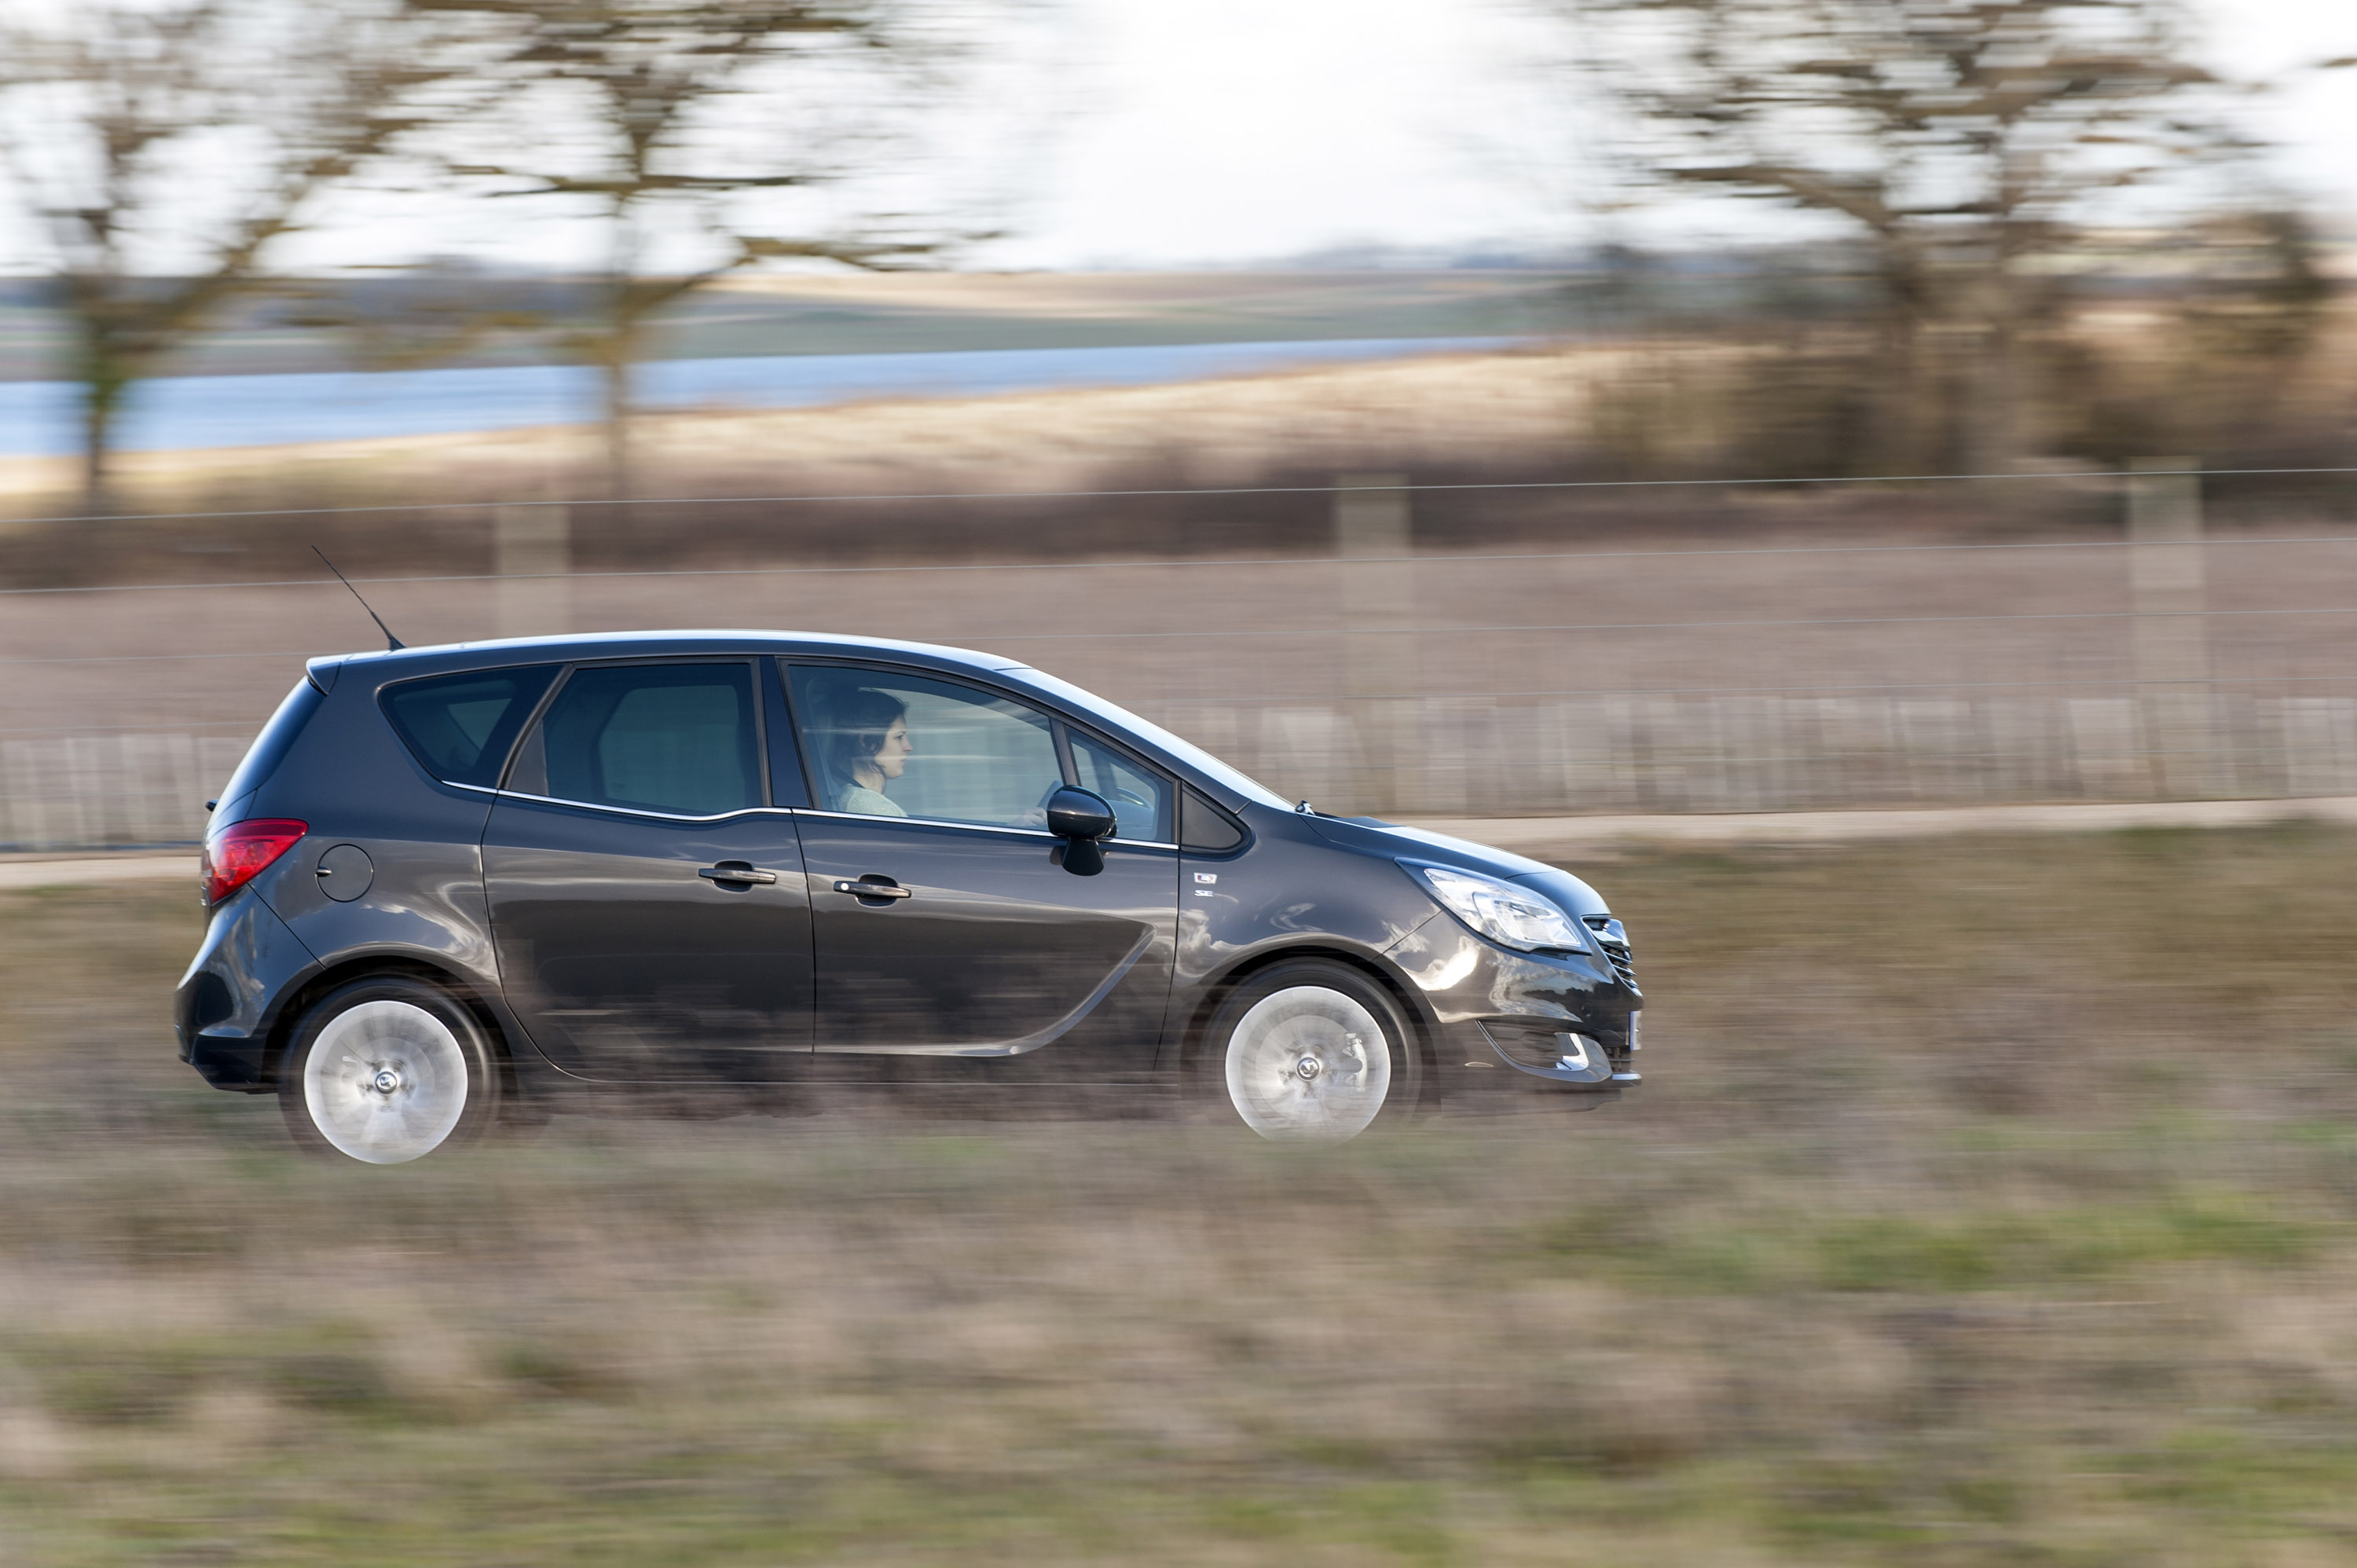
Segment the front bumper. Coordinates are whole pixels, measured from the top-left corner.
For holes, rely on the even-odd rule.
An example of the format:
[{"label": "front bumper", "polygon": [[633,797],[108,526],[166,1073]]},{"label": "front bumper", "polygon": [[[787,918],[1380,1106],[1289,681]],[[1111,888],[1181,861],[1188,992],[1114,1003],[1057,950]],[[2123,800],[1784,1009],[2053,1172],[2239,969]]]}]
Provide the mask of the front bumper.
[{"label": "front bumper", "polygon": [[1642,1081],[1635,1065],[1642,993],[1599,955],[1553,957],[1509,951],[1481,940],[1442,913],[1397,943],[1389,954],[1414,983],[1438,1026],[1435,1082],[1442,1104],[1545,1099],[1585,1110],[1619,1097]]}]

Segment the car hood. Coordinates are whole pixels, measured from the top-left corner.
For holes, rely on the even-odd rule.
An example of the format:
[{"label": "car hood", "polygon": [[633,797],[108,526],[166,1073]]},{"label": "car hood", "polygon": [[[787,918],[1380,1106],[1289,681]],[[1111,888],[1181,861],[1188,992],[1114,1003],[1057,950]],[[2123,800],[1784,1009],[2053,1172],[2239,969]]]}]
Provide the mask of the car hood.
[{"label": "car hood", "polygon": [[1361,853],[1462,868],[1509,880],[1538,889],[1576,918],[1609,913],[1605,900],[1585,882],[1569,873],[1530,858],[1472,842],[1368,818],[1339,818],[1320,816],[1308,819],[1314,832],[1332,844]]}]

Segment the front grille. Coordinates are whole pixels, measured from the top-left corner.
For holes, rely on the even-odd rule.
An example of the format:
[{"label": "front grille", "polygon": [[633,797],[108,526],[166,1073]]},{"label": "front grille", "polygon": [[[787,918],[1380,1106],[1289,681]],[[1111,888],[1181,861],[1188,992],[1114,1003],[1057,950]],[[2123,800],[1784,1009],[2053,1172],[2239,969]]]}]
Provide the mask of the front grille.
[{"label": "front grille", "polygon": [[1589,916],[1583,921],[1596,935],[1602,949],[1620,981],[1633,990],[1637,989],[1631,952],[1619,921],[1608,916]]}]

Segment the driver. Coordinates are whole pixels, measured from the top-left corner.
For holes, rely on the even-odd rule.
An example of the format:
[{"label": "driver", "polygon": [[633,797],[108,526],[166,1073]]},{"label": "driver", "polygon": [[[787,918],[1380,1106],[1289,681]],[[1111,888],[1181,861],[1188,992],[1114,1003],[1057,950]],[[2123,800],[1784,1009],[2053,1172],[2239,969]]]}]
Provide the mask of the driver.
[{"label": "driver", "polygon": [[860,687],[843,699],[834,725],[829,727],[822,771],[834,810],[854,813],[907,817],[907,811],[884,792],[886,784],[901,777],[913,748],[909,736],[905,703],[883,691]]}]

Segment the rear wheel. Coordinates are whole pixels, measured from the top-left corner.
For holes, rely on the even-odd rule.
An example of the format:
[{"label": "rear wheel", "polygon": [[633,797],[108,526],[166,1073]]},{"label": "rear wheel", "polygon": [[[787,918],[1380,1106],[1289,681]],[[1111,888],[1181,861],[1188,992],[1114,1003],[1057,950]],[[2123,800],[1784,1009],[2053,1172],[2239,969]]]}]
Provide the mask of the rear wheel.
[{"label": "rear wheel", "polygon": [[1403,1119],[1415,1101],[1420,1065],[1400,1011],[1383,989],[1354,970],[1327,961],[1304,961],[1280,965],[1247,979],[1221,1004],[1207,1036],[1205,1069],[1240,1120],[1265,1138],[1287,1142],[1340,1142],[1387,1122]]},{"label": "rear wheel", "polygon": [[404,976],[378,976],[349,983],[314,1003],[299,1022],[279,1076],[279,1101],[291,1133],[306,1152],[381,1165],[404,1163],[473,1142],[498,1119],[500,1084],[497,1062],[482,1029],[466,1006],[440,987]]}]

